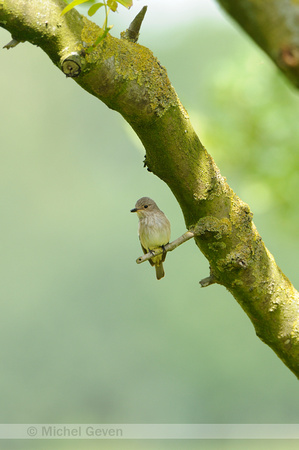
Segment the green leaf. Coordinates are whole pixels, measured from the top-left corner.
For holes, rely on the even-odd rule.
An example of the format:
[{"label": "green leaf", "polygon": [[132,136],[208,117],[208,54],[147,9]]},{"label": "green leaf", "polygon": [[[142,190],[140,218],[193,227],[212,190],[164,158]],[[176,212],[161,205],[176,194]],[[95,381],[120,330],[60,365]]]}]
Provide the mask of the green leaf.
[{"label": "green leaf", "polygon": [[129,9],[133,4],[133,0],[116,0],[116,1],[124,6]]},{"label": "green leaf", "polygon": [[104,3],[97,3],[93,5],[89,8],[88,13],[88,15],[91,16],[95,14],[100,7],[104,6]]},{"label": "green leaf", "polygon": [[117,9],[118,5],[116,1],[114,0],[107,0],[107,5],[114,13]]},{"label": "green leaf", "polygon": [[65,7],[61,13],[61,15],[65,15],[64,14],[72,9],[77,6],[83,3],[85,3],[90,0],[73,0],[69,5]]}]

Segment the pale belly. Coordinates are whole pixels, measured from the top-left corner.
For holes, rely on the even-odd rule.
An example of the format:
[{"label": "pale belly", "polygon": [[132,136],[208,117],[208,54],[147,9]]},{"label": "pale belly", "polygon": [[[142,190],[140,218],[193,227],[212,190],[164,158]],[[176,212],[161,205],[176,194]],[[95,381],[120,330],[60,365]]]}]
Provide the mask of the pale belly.
[{"label": "pale belly", "polygon": [[139,225],[139,233],[140,241],[143,247],[148,250],[156,248],[165,245],[169,242],[170,238],[170,225],[168,219],[165,218],[163,221],[151,220],[147,219],[140,222]]}]

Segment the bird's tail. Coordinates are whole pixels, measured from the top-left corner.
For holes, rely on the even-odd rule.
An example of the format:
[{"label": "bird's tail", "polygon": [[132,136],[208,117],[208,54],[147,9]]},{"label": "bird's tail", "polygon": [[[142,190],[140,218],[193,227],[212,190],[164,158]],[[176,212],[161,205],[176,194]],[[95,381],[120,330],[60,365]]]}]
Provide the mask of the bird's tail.
[{"label": "bird's tail", "polygon": [[156,276],[157,280],[159,280],[165,276],[165,274],[162,262],[158,265],[157,263],[155,266],[156,272]]}]

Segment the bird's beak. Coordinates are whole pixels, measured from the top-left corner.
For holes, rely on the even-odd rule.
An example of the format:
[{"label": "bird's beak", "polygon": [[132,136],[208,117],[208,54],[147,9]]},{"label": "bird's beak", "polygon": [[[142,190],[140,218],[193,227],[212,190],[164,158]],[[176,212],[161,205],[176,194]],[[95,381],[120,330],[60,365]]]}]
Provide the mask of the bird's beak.
[{"label": "bird's beak", "polygon": [[137,208],[134,208],[129,211],[133,213],[137,212]]}]

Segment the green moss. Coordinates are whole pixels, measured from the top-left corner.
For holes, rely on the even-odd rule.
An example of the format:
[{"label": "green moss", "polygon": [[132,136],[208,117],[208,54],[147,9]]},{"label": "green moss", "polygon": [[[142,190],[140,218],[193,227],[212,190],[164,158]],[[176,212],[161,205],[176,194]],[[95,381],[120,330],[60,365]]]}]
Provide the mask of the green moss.
[{"label": "green moss", "polygon": [[225,250],[226,246],[225,242],[213,242],[215,243],[208,244],[208,248],[212,251],[216,252],[219,251]]},{"label": "green moss", "polygon": [[[149,49],[136,43],[130,42],[124,39],[118,39],[108,34],[104,40],[90,53],[86,55],[87,62],[91,64],[98,63],[102,65],[106,62],[110,60],[116,77],[122,80],[121,88],[121,92],[125,92],[127,85],[131,90],[134,82],[143,90],[143,94],[147,99],[149,110],[155,112],[156,116],[161,117],[168,108],[179,103],[177,96],[170,83],[165,69]],[[92,46],[101,31],[99,27],[85,18],[83,18],[84,25],[81,35],[82,40],[87,47]],[[140,96],[140,88],[138,93]],[[118,95],[115,91],[114,95]]]},{"label": "green moss", "polygon": [[196,235],[202,235],[206,233],[206,232],[210,232],[214,234],[214,239],[220,240],[231,231],[231,225],[230,221],[226,218],[219,219],[213,216],[205,216],[199,220],[194,228]]},{"label": "green moss", "polygon": [[237,279],[236,279],[232,282],[232,286],[235,287],[243,287],[243,282],[241,280]]}]

